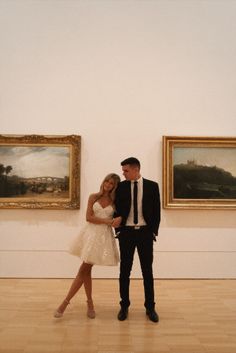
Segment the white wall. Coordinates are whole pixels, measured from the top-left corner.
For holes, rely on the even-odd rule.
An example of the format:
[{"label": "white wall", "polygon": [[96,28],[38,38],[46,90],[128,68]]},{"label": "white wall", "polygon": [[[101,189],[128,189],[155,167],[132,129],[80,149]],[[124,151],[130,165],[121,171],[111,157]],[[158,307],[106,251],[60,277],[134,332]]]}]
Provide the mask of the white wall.
[{"label": "white wall", "polygon": [[[76,211],[52,210],[0,210],[0,277],[73,277],[80,261],[66,253],[66,249],[83,224],[88,194],[97,190],[104,175],[112,171],[120,173],[120,161],[131,155],[137,156],[142,162],[142,175],[158,181],[162,188],[162,135],[211,136],[231,136],[236,134],[236,107],[235,103],[236,81],[236,1],[212,0],[139,1],[19,0],[0,0],[0,134],[77,134],[82,135],[81,209]],[[236,278],[236,222],[235,211],[203,211],[163,210],[159,237],[155,247],[155,276],[165,278],[193,277],[200,278]],[[117,277],[119,268],[96,267],[93,274],[98,277]],[[140,270],[136,260],[132,276],[140,276]]]}]

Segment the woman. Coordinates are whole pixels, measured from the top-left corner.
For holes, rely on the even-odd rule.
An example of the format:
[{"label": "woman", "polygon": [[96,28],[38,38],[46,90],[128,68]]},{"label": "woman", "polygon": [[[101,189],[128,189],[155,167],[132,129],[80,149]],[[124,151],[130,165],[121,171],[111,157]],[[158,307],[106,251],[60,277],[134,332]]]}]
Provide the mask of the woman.
[{"label": "woman", "polygon": [[90,318],[95,318],[95,312],[92,297],[92,283],[91,272],[93,265],[102,265],[113,266],[118,264],[119,258],[118,250],[115,241],[112,228],[114,208],[115,191],[120,180],[119,176],[113,173],[107,175],[101,185],[99,192],[89,196],[86,215],[87,224],[85,226],[70,249],[70,253],[81,258],[82,262],[79,271],[72,284],[64,300],[54,313],[54,317],[61,318],[65,310],[70,301],[78,291],[83,284],[84,286],[87,298],[87,316]]}]

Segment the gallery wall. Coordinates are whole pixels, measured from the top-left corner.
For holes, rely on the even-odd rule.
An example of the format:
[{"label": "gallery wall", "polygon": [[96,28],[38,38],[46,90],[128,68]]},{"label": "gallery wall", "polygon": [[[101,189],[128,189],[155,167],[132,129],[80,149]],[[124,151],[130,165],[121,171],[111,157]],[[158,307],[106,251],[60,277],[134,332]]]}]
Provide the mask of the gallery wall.
[{"label": "gallery wall", "polygon": [[[120,161],[129,156],[135,156],[141,160],[143,176],[157,181],[162,189],[162,135],[199,136],[236,136],[236,106],[235,102],[236,82],[236,2],[220,0],[131,1],[27,0],[0,0],[0,134],[82,135],[81,170],[81,210],[54,210],[0,209],[0,277],[74,277],[81,260],[68,254],[67,249],[84,224],[87,199],[90,193],[97,191],[104,176],[111,171],[121,175]],[[155,253],[154,272],[156,278],[236,278],[236,211],[214,210],[162,210],[162,218],[158,239],[154,246]],[[118,277],[118,267],[95,267],[94,277]],[[137,256],[132,274],[135,278],[141,276]]]}]

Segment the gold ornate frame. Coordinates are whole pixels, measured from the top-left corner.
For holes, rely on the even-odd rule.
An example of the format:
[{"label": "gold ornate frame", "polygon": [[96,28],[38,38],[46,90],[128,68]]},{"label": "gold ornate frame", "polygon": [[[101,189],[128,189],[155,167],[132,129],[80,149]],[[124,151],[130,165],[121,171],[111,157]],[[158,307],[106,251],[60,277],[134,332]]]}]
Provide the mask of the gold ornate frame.
[{"label": "gold ornate frame", "polygon": [[163,136],[163,208],[169,209],[236,209],[236,137],[194,137],[172,136]]},{"label": "gold ornate frame", "polygon": [[[0,208],[15,209],[62,209],[71,210],[80,208],[80,169],[81,147],[81,137],[77,135],[59,136],[27,135],[0,135]],[[32,165],[37,165],[37,161],[42,167],[50,169],[51,162],[56,163],[55,175],[43,176],[26,178],[26,177],[14,175],[14,165],[7,166],[8,162],[6,151],[11,155],[11,161],[17,163],[19,149],[22,153],[29,151],[33,152],[28,154],[28,161],[31,157]],[[57,166],[61,168],[62,160],[65,172],[64,176],[57,177]],[[41,150],[45,153],[44,159],[37,159]],[[1,157],[6,162],[2,164]],[[25,167],[27,170],[31,168]]]}]

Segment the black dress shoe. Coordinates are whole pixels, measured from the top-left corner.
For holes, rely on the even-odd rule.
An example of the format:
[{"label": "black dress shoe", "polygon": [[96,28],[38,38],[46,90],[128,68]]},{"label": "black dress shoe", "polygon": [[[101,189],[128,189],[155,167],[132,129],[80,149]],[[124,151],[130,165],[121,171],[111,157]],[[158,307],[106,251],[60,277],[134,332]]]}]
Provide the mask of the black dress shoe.
[{"label": "black dress shoe", "polygon": [[117,316],[119,321],[124,321],[128,316],[128,308],[121,308],[118,314],[118,316]]},{"label": "black dress shoe", "polygon": [[155,310],[155,309],[148,310],[147,308],[146,313],[146,314],[151,321],[154,322],[159,322],[159,317],[156,311]]}]

